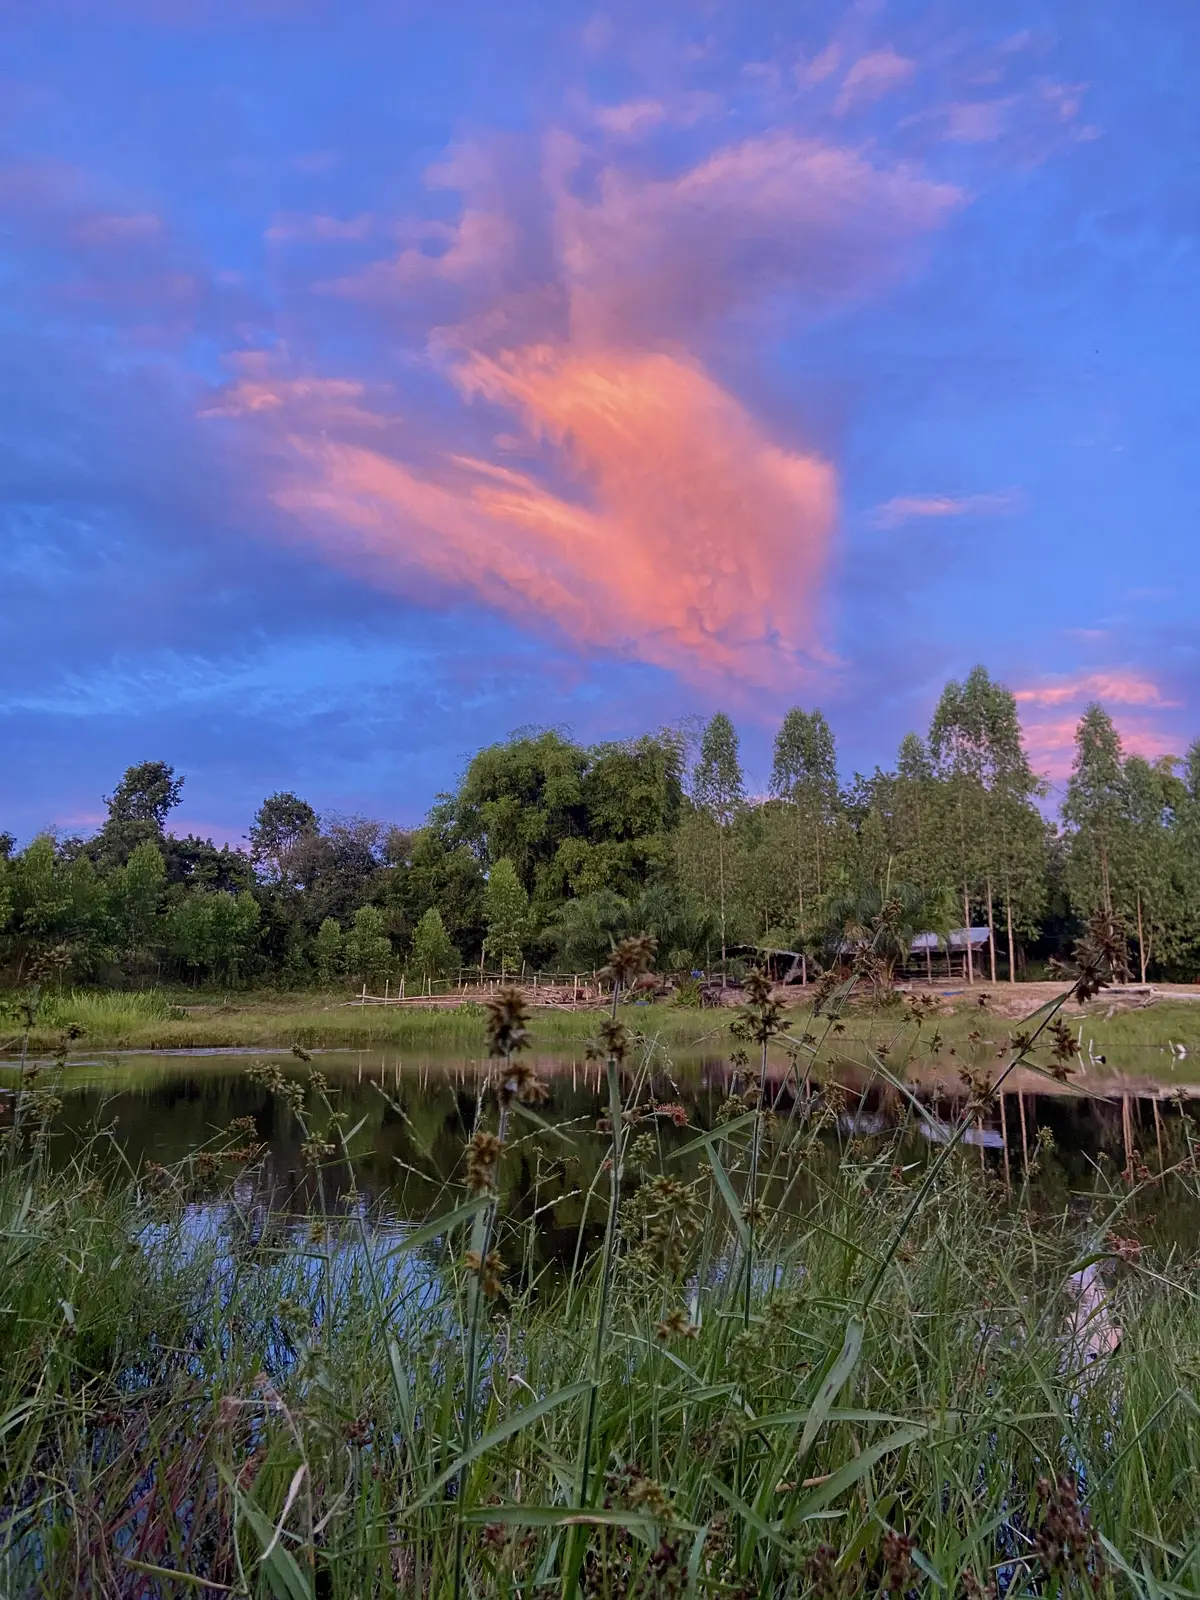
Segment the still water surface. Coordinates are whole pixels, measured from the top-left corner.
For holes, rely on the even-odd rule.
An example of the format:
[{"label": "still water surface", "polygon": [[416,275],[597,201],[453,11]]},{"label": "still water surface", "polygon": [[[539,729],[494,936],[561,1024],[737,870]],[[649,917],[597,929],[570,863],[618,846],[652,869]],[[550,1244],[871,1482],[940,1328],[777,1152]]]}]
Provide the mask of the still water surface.
[{"label": "still water surface", "polygon": [[[99,1133],[112,1161],[171,1166],[204,1147],[228,1141],[224,1133],[237,1118],[252,1118],[263,1152],[249,1179],[258,1200],[281,1212],[307,1210],[313,1198],[314,1173],[301,1148],[305,1134],[284,1101],[248,1075],[246,1052],[131,1056],[43,1075],[39,1087],[54,1085],[64,1104],[54,1124],[53,1160],[63,1164]],[[304,1084],[315,1070],[328,1081],[328,1098],[354,1134],[354,1172],[339,1160],[327,1162],[320,1173],[325,1199],[334,1209],[366,1200],[375,1213],[400,1223],[427,1217],[461,1199],[462,1149],[477,1119],[488,1064],[464,1055],[390,1051],[321,1051],[307,1064],[284,1054],[273,1057],[287,1075]],[[1029,1198],[1037,1206],[1055,1208],[1119,1186],[1130,1148],[1153,1174],[1179,1160],[1200,1136],[1200,1101],[1177,1101],[1098,1083],[1106,1094],[1052,1093],[1046,1080],[1024,1078],[1024,1093],[1009,1093],[971,1133],[967,1158],[1018,1187],[1042,1129],[1042,1147]],[[535,1118],[515,1118],[502,1171],[503,1208],[514,1217],[537,1215],[547,1258],[574,1249],[586,1195],[608,1153],[602,1073],[577,1050],[535,1055],[534,1061],[551,1094]],[[670,1107],[645,1123],[665,1154],[715,1126],[734,1077],[724,1055],[678,1052],[626,1086],[643,1108]],[[822,1140],[822,1159],[833,1164],[851,1147],[855,1159],[867,1159],[899,1128],[903,1160],[922,1163],[936,1141],[894,1092],[850,1073]],[[1155,1188],[1136,1208],[1162,1241],[1191,1252],[1200,1242],[1200,1208],[1177,1183]],[[766,1091],[781,1119],[804,1114],[811,1106],[782,1067]],[[955,1113],[954,1082],[922,1086],[920,1098],[945,1120]],[[10,1113],[13,1072],[0,1068],[0,1124]],[[325,1132],[328,1116],[309,1093],[310,1127]],[[681,1176],[702,1159],[699,1150],[680,1164]]]}]

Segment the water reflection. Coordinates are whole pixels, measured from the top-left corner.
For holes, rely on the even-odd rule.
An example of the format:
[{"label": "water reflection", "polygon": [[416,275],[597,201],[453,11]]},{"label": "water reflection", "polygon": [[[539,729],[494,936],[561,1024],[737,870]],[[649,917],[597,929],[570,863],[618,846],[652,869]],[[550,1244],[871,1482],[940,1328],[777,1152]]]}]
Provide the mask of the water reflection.
[{"label": "water reflection", "polygon": [[[487,1064],[470,1057],[322,1051],[311,1066],[287,1058],[284,1074],[304,1084],[315,1067],[329,1082],[329,1099],[354,1135],[352,1165],[335,1158],[315,1171],[302,1150],[304,1133],[284,1100],[247,1076],[245,1057],[203,1055],[127,1058],[111,1068],[69,1067],[55,1089],[64,1102],[55,1122],[51,1159],[61,1166],[99,1133],[113,1161],[171,1166],[213,1141],[239,1119],[251,1119],[264,1156],[234,1189],[245,1227],[262,1229],[273,1218],[308,1215],[318,1194],[335,1217],[367,1210],[374,1224],[427,1218],[462,1200],[462,1152],[480,1114]],[[967,1130],[970,1158],[1016,1189],[1032,1174],[1032,1202],[1052,1206],[1119,1182],[1122,1171],[1153,1176],[1186,1157],[1197,1134],[1189,1088],[1164,1090],[1114,1081],[1103,1094],[1058,1087],[1025,1072]],[[533,1062],[551,1089],[537,1119],[515,1120],[501,1172],[502,1210],[513,1219],[537,1218],[544,1262],[564,1261],[600,1226],[600,1207],[592,1200],[608,1150],[601,1068],[578,1055],[542,1053]],[[781,1124],[825,1110],[822,1149],[827,1160],[870,1159],[879,1142],[899,1133],[903,1160],[921,1163],[946,1136],[961,1103],[951,1082],[912,1080],[919,1109],[895,1087],[846,1065],[831,1095],[818,1083],[799,1079],[781,1063],[766,1082],[766,1099]],[[679,1053],[640,1079],[639,1106],[684,1109],[650,1116],[646,1124],[662,1153],[677,1150],[715,1126],[734,1079],[727,1059],[717,1054]],[[1155,1223],[1169,1240],[1194,1249],[1200,1221],[1189,1201],[1176,1197]],[[677,1168],[683,1177],[704,1158],[698,1149]],[[806,1178],[791,1184],[793,1203],[804,1204]],[[0,1122],[11,1101],[0,1097]]]}]

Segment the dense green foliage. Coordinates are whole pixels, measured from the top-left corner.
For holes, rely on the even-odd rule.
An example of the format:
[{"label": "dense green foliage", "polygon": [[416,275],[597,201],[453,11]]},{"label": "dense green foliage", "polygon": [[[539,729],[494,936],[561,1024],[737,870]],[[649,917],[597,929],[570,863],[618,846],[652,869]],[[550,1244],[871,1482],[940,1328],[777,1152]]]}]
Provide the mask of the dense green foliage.
[{"label": "dense green foliage", "polygon": [[0,970],[13,982],[61,978],[74,983],[137,983],[168,977],[200,984],[378,985],[403,973],[422,985],[457,978],[460,963],[493,971],[580,971],[603,965],[614,940],[641,928],[655,935],[667,970],[710,969],[754,945],[803,951],[817,970],[865,933],[903,959],[903,933],[987,925],[993,932],[981,977],[1004,978],[1069,947],[1082,924],[1097,911],[1113,918],[1127,943],[1131,971],[1144,977],[1195,977],[1200,954],[1200,742],[1181,760],[1126,756],[1108,714],[1092,705],[1079,725],[1074,769],[1057,825],[1043,811],[1045,786],[1029,766],[1013,696],[980,668],[943,692],[926,738],[908,734],[892,767],[839,784],[833,731],[820,711],[789,710],[778,731],[768,796],[747,798],[736,729],[724,714],[713,716],[696,747],[674,730],[587,749],[552,731],[519,734],[474,756],[454,793],[440,796],[423,827],[407,830],[359,818],[322,817],[292,793],[268,796],[250,825],[246,852],[173,835],[167,826],[184,781],[160,761],[130,768],[113,792],[105,824],[92,839],[41,837],[21,848],[0,834]]}]

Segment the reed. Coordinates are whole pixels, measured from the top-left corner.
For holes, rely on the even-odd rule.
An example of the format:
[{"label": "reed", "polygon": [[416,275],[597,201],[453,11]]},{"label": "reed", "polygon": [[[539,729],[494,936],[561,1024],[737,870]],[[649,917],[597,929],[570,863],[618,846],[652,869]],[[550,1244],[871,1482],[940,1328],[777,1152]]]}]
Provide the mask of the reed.
[{"label": "reed", "polygon": [[[1127,1182],[1104,1173],[1050,1215],[1028,1205],[1023,1171],[1012,1191],[952,1141],[915,1168],[901,1158],[904,1133],[845,1142],[834,1165],[820,1158],[836,1094],[794,1095],[785,1113],[752,1091],[672,1152],[656,1132],[676,1111],[650,1094],[654,1036],[599,1035],[611,1092],[605,1225],[560,1267],[540,1266],[531,1242],[569,1184],[578,1128],[542,1128],[514,1038],[492,1020],[496,1141],[518,1152],[526,1129],[562,1154],[562,1186],[531,1212],[508,1207],[496,1146],[477,1142],[427,1221],[395,1224],[363,1195],[334,1212],[321,1177],[333,1162],[352,1178],[363,1140],[318,1072],[299,1082],[266,1063],[255,1070],[304,1132],[303,1204],[275,1207],[253,1128],[230,1126],[173,1168],[112,1173],[112,1150],[100,1132],[64,1174],[48,1162],[60,1068],[21,1077],[0,1172],[0,1594],[13,1595],[480,1596],[718,1596],[1200,1594],[1194,1486],[1200,1465],[1200,1262],[1144,1240],[1145,1212],[1200,1193],[1192,1141],[1162,1178]],[[821,1064],[841,1002],[826,997],[822,1012],[781,1040],[759,1005],[760,1057],[789,1048],[800,1080]],[[877,1068],[914,1119],[926,1113],[905,1094],[905,1061],[926,1047],[929,1019],[903,1018]],[[1049,1008],[996,1067],[1059,1071]]]}]

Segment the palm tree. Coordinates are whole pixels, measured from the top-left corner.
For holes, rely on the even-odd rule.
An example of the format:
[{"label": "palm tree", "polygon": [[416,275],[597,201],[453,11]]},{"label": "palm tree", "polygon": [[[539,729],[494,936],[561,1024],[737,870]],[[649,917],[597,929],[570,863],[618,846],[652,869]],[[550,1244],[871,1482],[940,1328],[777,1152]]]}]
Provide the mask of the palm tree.
[{"label": "palm tree", "polygon": [[890,870],[882,882],[869,880],[852,887],[839,887],[825,896],[821,904],[820,925],[823,948],[830,963],[849,962],[870,978],[877,1000],[892,989],[896,968],[907,960],[914,937],[924,931],[947,933],[952,917],[945,890],[931,894],[907,883],[891,881]]}]

